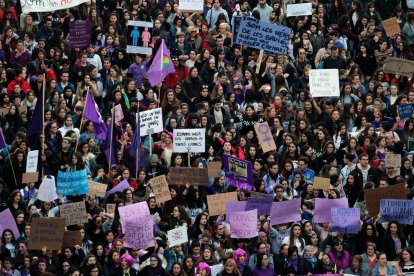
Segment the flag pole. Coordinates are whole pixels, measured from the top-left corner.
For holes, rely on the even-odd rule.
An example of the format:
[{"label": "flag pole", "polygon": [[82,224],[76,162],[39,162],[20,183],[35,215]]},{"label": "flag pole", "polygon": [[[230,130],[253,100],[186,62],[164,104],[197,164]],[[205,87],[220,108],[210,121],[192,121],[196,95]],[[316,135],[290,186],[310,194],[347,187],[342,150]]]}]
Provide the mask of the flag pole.
[{"label": "flag pole", "polygon": [[89,94],[89,86],[86,87],[87,92],[85,102],[83,109],[80,123],[79,136],[76,141],[75,149],[75,153],[77,151],[77,147],[79,142],[82,131],[84,120],[84,114],[86,107]]},{"label": "flag pole", "polygon": [[[139,151],[141,146],[140,143],[140,136],[137,136],[138,142],[138,147],[136,149],[136,153],[135,158],[136,156],[136,179],[138,179],[139,162]],[[135,131],[139,131],[138,130],[140,126],[139,111],[139,109],[136,115],[136,119],[137,123],[136,122],[137,127]]]},{"label": "flag pole", "polygon": [[[42,132],[43,140],[41,146],[41,158],[43,158],[44,154],[44,145],[46,141],[45,132],[44,116],[45,112],[45,107],[44,102],[45,104],[46,83],[46,76],[44,72],[43,76],[43,80],[42,99]],[[43,161],[41,163],[41,178],[39,179],[42,179],[44,174],[44,170]]]},{"label": "flag pole", "polygon": [[111,111],[111,127],[112,133],[110,133],[110,144],[109,161],[109,170],[110,170],[112,163],[111,165],[112,157],[113,138],[114,128],[114,105],[113,103],[113,107]]},{"label": "flag pole", "polygon": [[[161,50],[160,67],[160,76],[161,84],[163,80],[162,76],[163,62],[163,57],[164,53],[163,52],[163,47],[164,41],[163,38],[160,46]],[[158,98],[157,105],[158,109],[161,101],[160,97],[161,95],[160,91],[161,93],[161,86],[158,90]]]}]

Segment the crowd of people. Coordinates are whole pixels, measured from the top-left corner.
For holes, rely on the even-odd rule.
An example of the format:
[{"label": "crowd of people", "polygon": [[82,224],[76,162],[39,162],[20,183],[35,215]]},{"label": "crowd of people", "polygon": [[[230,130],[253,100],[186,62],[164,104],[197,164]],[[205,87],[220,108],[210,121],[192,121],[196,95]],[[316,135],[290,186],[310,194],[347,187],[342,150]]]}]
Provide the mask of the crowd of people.
[{"label": "crowd of people", "polygon": [[[0,211],[10,210],[21,235],[16,234],[1,221],[0,275],[105,275],[244,276],[340,274],[368,276],[414,275],[414,225],[402,225],[397,221],[381,222],[381,214],[368,213],[364,195],[365,191],[404,183],[408,199],[414,199],[413,185],[414,113],[406,119],[399,116],[399,105],[414,104],[414,79],[400,74],[391,74],[384,70],[384,61],[389,57],[414,60],[414,3],[410,0],[318,0],[312,0],[312,14],[308,16],[289,16],[286,6],[296,1],[205,0],[203,12],[181,12],[178,1],[151,0],[89,0],[73,8],[51,12],[24,14],[19,0],[0,0],[0,124],[3,134],[0,138]],[[168,183],[172,199],[162,204],[156,201],[149,179],[168,174],[171,167],[208,168],[211,161],[222,161],[225,154],[252,162],[254,192],[273,197],[275,202],[301,198],[302,221],[272,225],[270,216],[258,216],[257,221],[258,236],[250,239],[233,239],[224,215],[210,216],[206,196],[236,191],[240,202],[251,196],[251,192],[229,184],[223,167],[219,177],[209,178],[209,186]],[[58,217],[60,204],[85,201],[89,221],[82,225],[66,225],[67,230],[80,231],[83,243],[58,249],[28,250],[32,219],[38,217]],[[251,16],[264,22],[290,27],[292,31],[286,54],[265,52],[232,43],[232,23],[237,16]],[[126,180],[131,187],[104,198],[83,195],[60,196],[56,201],[44,202],[37,198],[39,186],[44,176],[87,169],[89,180],[106,184],[109,190]],[[154,223],[154,248],[125,248],[118,207],[146,201]],[[347,197],[349,207],[362,210],[359,234],[347,234],[330,231],[330,224],[313,222],[315,198],[337,199]],[[338,69],[340,97],[313,97],[309,90],[309,72],[314,69]],[[126,52],[129,20],[152,22],[152,55],[134,54]],[[189,154],[174,153],[173,130],[203,128],[207,131],[205,153]],[[161,108],[163,116],[163,132],[141,137],[137,156],[133,141],[137,128],[137,112]],[[146,74],[162,41],[168,46],[175,72],[168,74],[162,82],[152,87]],[[94,122],[83,119],[85,100],[91,94],[108,129],[115,161],[105,155],[109,140],[98,138]],[[90,45],[83,49],[70,46],[70,22],[80,19],[90,21]],[[255,132],[254,124],[268,122],[277,149],[264,153]],[[38,182],[22,183],[30,150],[39,150]],[[189,242],[169,247],[166,232],[179,226],[187,226]],[[382,22],[394,16],[402,32],[391,37],[386,35]],[[401,167],[393,167],[385,163],[386,153],[401,154]],[[330,185],[328,190],[314,189],[314,176],[329,178]],[[125,118],[113,124],[111,109],[119,104]],[[106,204],[116,204],[115,213],[107,212]],[[37,122],[39,107],[42,113]]]}]

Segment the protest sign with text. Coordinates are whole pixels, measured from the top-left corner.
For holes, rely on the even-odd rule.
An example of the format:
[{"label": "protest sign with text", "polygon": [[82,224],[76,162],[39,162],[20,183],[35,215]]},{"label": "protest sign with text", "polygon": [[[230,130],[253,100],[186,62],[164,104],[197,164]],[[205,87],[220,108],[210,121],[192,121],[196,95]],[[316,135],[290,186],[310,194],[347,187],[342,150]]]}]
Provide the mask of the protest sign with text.
[{"label": "protest sign with text", "polygon": [[26,173],[37,172],[38,170],[38,160],[39,150],[31,150],[33,151],[28,151],[27,155],[26,168]]},{"label": "protest sign with text", "polygon": [[85,202],[83,200],[82,202],[68,203],[63,205],[59,205],[59,208],[61,216],[65,218],[67,226],[72,225],[82,225],[87,222],[88,222],[88,218],[86,210]]},{"label": "protest sign with text", "polygon": [[169,243],[169,247],[171,248],[176,245],[180,245],[184,243],[188,242],[188,238],[187,227],[183,226],[181,226],[168,231],[167,234]]},{"label": "protest sign with text", "polygon": [[384,222],[397,221],[401,224],[413,225],[413,220],[414,200],[409,200],[387,199],[381,199],[380,204],[380,215],[381,213],[380,223]]},{"label": "protest sign with text", "polygon": [[97,196],[103,198],[104,198],[108,187],[106,184],[98,183],[99,182],[88,181],[88,195],[93,197]]},{"label": "protest sign with text", "polygon": [[200,153],[205,152],[205,128],[200,128],[196,129],[173,129],[173,141],[174,145],[173,148],[173,152],[182,153]]},{"label": "protest sign with text", "polygon": [[183,167],[170,167],[170,171],[169,178],[171,184],[178,185],[185,185],[190,183],[192,185],[203,186],[207,186],[209,185],[208,176],[208,170],[203,168]]},{"label": "protest sign with text", "polygon": [[255,210],[237,212],[233,212],[230,216],[229,220],[231,232],[231,238],[252,238],[258,236],[257,227],[257,209],[253,209]]},{"label": "protest sign with text", "polygon": [[157,203],[162,203],[168,201],[172,199],[170,191],[167,180],[165,175],[160,175],[162,176],[155,177],[151,179],[150,180],[151,186]]},{"label": "protest sign with text", "polygon": [[22,11],[23,13],[40,12],[54,12],[58,10],[67,9],[78,6],[88,1],[86,0],[20,0]]},{"label": "protest sign with text", "polygon": [[252,163],[249,161],[240,159],[236,157],[225,154],[223,156],[224,169],[227,182],[231,185],[240,189],[244,189],[249,191],[254,190],[253,181],[253,174]]},{"label": "protest sign with text", "polygon": [[288,17],[299,16],[304,16],[311,15],[312,13],[312,3],[301,3],[299,4],[289,4],[286,6],[287,10],[287,15]]},{"label": "protest sign with text", "polygon": [[364,190],[365,198],[366,205],[369,212],[369,216],[375,216],[379,213],[380,209],[380,199],[407,199],[407,191],[404,184],[398,184],[392,186],[373,189]]},{"label": "protest sign with text", "polygon": [[353,234],[357,234],[359,230],[360,222],[360,208],[331,208],[331,223],[330,232],[337,232]]},{"label": "protest sign with text", "polygon": [[310,92],[313,97],[339,97],[340,93],[339,78],[338,69],[311,69],[309,75],[309,82]]},{"label": "protest sign with text", "polygon": [[74,48],[80,48],[80,49],[89,47],[91,43],[91,27],[90,29],[91,22],[87,20],[72,20],[74,21],[70,21],[69,26],[70,24],[69,31],[70,29],[69,38],[70,36],[69,42],[71,47]]},{"label": "protest sign with text", "polygon": [[87,171],[88,170],[84,169],[79,171],[69,171],[65,172],[61,171],[58,171],[57,180],[57,193],[64,196],[71,195],[78,195],[87,194],[88,190],[88,184]]},{"label": "protest sign with text", "polygon": [[42,250],[45,246],[49,250],[61,250],[62,248],[63,238],[65,230],[65,218],[57,217],[39,217],[41,218],[34,217],[31,222],[31,230],[30,237],[28,245],[28,250]]},{"label": "protest sign with text", "polygon": [[403,105],[398,105],[398,116],[402,119],[407,119],[411,117],[413,110],[413,105],[411,104],[405,104]]},{"label": "protest sign with text", "polygon": [[179,10],[182,12],[202,12],[204,7],[204,1],[202,0],[179,0]]},{"label": "protest sign with text", "polygon": [[208,205],[209,213],[212,216],[224,214],[226,214],[226,202],[233,201],[238,201],[237,192],[228,192],[230,193],[225,193],[210,195],[207,196],[207,201]]},{"label": "protest sign with text", "polygon": [[162,110],[161,108],[157,108],[155,109],[144,111],[139,113],[140,121],[140,135],[141,137],[155,133],[161,132],[163,129],[163,125]]},{"label": "protest sign with text", "polygon": [[399,58],[393,57],[388,57],[384,62],[384,72],[387,73],[393,74],[397,74],[397,73],[403,76],[410,78],[413,76],[414,68],[414,61],[413,61],[406,59]]},{"label": "protest sign with text", "polygon": [[348,208],[348,199],[344,197],[342,198],[337,199],[317,198],[315,200],[315,211],[314,222],[321,223],[326,223],[331,221],[331,208]]}]

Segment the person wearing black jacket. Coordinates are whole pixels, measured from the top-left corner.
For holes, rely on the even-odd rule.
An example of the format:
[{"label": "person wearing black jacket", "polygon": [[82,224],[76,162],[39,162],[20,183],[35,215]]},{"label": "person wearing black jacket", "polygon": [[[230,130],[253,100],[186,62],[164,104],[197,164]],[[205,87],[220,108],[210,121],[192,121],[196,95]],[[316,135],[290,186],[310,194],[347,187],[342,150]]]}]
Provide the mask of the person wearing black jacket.
[{"label": "person wearing black jacket", "polygon": [[292,274],[297,275],[301,275],[306,274],[305,271],[305,265],[303,259],[299,256],[297,247],[293,245],[290,245],[288,249],[288,255],[284,263],[283,264],[282,271],[282,275],[290,275]]},{"label": "person wearing black jacket", "polygon": [[[396,221],[390,221],[388,227],[387,231],[382,241],[382,251],[386,253],[387,256],[387,260],[392,261],[396,260],[404,247],[408,246],[407,240],[404,235],[402,231],[401,225]],[[395,246],[398,245],[400,246]]]}]

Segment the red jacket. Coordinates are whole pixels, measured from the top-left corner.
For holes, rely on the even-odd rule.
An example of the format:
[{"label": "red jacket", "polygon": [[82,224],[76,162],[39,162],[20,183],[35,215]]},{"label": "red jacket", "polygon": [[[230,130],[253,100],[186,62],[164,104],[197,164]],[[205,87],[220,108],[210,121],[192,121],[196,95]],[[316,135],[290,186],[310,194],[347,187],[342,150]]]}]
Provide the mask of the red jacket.
[{"label": "red jacket", "polygon": [[175,72],[168,74],[166,78],[166,86],[171,89],[173,89],[176,84],[189,77],[189,72],[187,66],[183,65],[184,66],[175,67]]},{"label": "red jacket", "polygon": [[7,88],[7,93],[9,97],[12,96],[15,84],[20,84],[22,91],[25,94],[31,89],[30,84],[25,80],[20,80],[19,77],[15,77],[15,79],[9,83],[8,87]]}]

